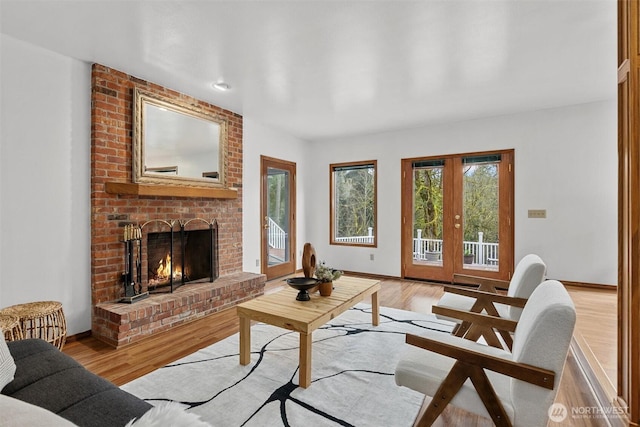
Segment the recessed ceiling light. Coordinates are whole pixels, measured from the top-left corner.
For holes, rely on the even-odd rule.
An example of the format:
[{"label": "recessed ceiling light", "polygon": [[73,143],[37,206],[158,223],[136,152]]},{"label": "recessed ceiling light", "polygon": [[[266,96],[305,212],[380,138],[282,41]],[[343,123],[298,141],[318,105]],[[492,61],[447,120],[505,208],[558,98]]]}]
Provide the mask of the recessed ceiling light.
[{"label": "recessed ceiling light", "polygon": [[212,87],[218,90],[223,91],[227,91],[231,89],[231,87],[228,83],[224,82],[220,81],[222,82],[219,82],[212,84]]}]

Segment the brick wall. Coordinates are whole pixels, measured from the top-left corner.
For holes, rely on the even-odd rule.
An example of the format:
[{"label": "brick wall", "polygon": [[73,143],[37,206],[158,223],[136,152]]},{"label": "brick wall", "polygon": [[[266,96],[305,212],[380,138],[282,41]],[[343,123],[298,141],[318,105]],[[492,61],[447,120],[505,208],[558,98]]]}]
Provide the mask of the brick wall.
[{"label": "brick wall", "polygon": [[[217,219],[219,226],[219,271],[221,276],[242,272],[242,117],[232,112],[95,63],[92,70],[91,145],[91,190],[92,222],[91,249],[92,305],[119,300],[123,294],[120,276],[124,269],[123,245],[120,241],[123,225],[130,223],[137,224],[152,219],[185,219],[199,217],[206,219]],[[228,155],[227,181],[229,188],[238,189],[238,199],[181,198],[107,194],[105,190],[105,182],[132,182],[133,92],[134,87],[182,100],[206,111],[225,117],[228,123]]]}]

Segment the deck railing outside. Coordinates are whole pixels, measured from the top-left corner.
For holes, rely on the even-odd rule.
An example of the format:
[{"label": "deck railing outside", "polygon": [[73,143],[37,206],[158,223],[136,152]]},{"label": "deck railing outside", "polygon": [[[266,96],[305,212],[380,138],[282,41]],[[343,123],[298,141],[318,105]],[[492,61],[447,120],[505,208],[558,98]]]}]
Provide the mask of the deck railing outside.
[{"label": "deck railing outside", "polygon": [[[478,241],[463,241],[463,253],[473,255],[473,259],[472,264],[494,266],[498,264],[499,256],[499,243],[488,243],[483,241],[483,232],[478,232]],[[430,239],[422,238],[422,230],[417,230],[417,237],[413,239],[413,259],[420,261],[437,261],[441,259],[443,243],[442,239]],[[287,233],[275,222],[270,218],[268,219],[269,227],[268,236],[269,246],[276,249],[284,249],[286,245],[286,241]],[[370,244],[374,243],[373,229],[369,227],[367,236],[355,236],[339,237],[335,239],[336,242],[345,243]]]},{"label": "deck railing outside", "polygon": [[359,236],[337,237],[335,238],[335,242],[345,243],[374,244],[373,228],[368,226],[368,235],[364,236]]},{"label": "deck railing outside", "polygon": [[[483,241],[483,232],[478,232],[478,241],[463,241],[463,253],[473,255],[473,264],[486,265],[490,266],[497,265],[499,257],[499,243],[488,243]],[[441,259],[443,241],[440,239],[428,239],[422,238],[422,230],[417,230],[417,237],[413,239],[414,243],[414,247],[413,260],[436,261]]]},{"label": "deck railing outside", "polygon": [[284,249],[286,246],[286,241],[287,233],[274,221],[269,217],[268,222],[269,227],[268,230],[268,243],[271,248],[280,249]]}]

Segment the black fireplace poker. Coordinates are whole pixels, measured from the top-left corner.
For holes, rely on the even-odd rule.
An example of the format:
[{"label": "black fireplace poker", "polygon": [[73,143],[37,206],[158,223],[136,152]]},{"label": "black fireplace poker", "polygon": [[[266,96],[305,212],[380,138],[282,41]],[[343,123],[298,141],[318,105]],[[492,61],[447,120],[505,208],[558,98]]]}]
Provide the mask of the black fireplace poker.
[{"label": "black fireplace poker", "polygon": [[[130,224],[125,226],[124,233],[123,242],[125,246],[125,271],[122,275],[122,280],[124,288],[124,297],[119,301],[125,303],[132,303],[144,299],[148,297],[148,292],[142,292],[140,272],[140,261],[141,243],[142,235],[140,227]],[[136,258],[137,286],[134,278],[134,255],[136,243],[138,247],[138,257]]]}]

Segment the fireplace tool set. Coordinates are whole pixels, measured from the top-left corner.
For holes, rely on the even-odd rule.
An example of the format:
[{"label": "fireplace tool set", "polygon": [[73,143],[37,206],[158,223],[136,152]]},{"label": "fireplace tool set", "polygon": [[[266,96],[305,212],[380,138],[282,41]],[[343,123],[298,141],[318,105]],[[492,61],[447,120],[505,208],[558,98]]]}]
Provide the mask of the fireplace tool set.
[{"label": "fireplace tool set", "polygon": [[[125,271],[122,275],[122,279],[124,286],[124,296],[119,302],[132,303],[143,299],[149,296],[148,292],[142,292],[141,262],[140,257],[142,249],[142,231],[140,227],[130,224],[124,226],[123,242],[125,246]],[[135,245],[138,249],[135,259],[135,268],[136,276],[134,281],[134,259]]]}]

